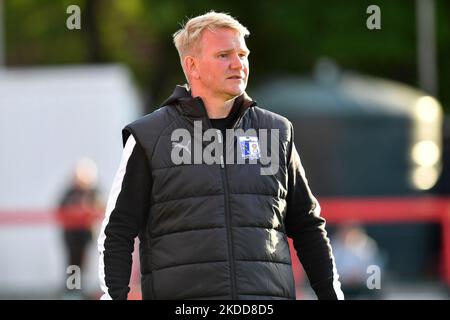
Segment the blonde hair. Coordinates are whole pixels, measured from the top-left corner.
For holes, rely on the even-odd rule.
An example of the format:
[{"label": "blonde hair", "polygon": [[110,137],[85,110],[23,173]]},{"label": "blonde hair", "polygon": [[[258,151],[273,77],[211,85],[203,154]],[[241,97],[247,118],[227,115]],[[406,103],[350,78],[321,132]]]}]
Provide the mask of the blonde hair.
[{"label": "blonde hair", "polygon": [[226,13],[218,13],[213,10],[205,14],[189,19],[182,27],[182,28],[173,34],[173,41],[180,57],[182,67],[184,71],[183,59],[186,55],[193,54],[193,50],[198,50],[198,42],[202,33],[205,29],[213,32],[217,29],[224,28],[229,28],[238,31],[242,37],[246,37],[250,34],[249,30],[238,21],[228,14]]}]

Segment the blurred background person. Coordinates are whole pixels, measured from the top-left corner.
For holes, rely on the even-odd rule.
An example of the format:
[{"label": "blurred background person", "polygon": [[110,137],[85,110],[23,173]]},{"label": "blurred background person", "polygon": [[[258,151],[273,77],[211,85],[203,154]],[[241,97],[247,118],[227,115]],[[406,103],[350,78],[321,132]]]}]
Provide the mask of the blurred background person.
[{"label": "blurred background person", "polygon": [[381,277],[383,273],[384,260],[377,245],[376,241],[369,236],[362,227],[354,223],[347,223],[338,228],[335,233],[334,237],[332,237],[333,251],[336,261],[336,266],[340,273],[340,280],[342,285],[342,289],[345,294],[347,299],[373,299],[378,297],[379,290],[375,289],[370,289],[367,284],[370,274],[368,270],[370,266],[375,266],[379,268]]},{"label": "blurred background person", "polygon": [[[78,266],[82,271],[85,264],[86,251],[93,238],[93,230],[95,221],[102,209],[102,204],[97,186],[97,167],[94,161],[88,158],[82,158],[75,164],[72,180],[62,196],[59,205],[58,216],[63,228],[63,236],[67,252],[67,266]],[[74,291],[72,292],[82,294],[82,291]]]}]

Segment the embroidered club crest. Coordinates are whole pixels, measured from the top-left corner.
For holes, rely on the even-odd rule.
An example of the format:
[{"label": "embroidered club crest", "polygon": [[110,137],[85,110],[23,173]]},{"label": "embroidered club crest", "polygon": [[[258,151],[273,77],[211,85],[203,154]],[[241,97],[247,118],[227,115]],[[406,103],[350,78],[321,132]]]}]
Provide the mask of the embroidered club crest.
[{"label": "embroidered club crest", "polygon": [[241,154],[244,159],[249,159],[251,160],[260,159],[260,150],[259,146],[258,137],[254,136],[241,136],[240,138],[239,136],[239,141],[241,150]]}]

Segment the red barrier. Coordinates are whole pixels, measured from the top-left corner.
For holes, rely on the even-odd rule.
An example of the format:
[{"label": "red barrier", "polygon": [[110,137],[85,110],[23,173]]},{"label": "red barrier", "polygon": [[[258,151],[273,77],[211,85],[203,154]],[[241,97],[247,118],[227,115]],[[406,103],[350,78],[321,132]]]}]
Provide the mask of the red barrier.
[{"label": "red barrier", "polygon": [[358,221],[366,223],[416,222],[441,222],[445,215],[445,212],[450,209],[450,198],[422,197],[412,197],[410,198],[323,198],[319,199],[322,209],[322,215],[331,223],[337,223],[351,221]]},{"label": "red barrier", "polygon": [[0,226],[30,225],[43,224],[57,224],[69,229],[74,228],[90,228],[92,224],[101,219],[104,212],[103,210],[93,210],[92,208],[76,205],[72,206],[67,206],[63,209],[44,210],[40,211],[30,210],[22,210],[12,211],[0,210]]}]

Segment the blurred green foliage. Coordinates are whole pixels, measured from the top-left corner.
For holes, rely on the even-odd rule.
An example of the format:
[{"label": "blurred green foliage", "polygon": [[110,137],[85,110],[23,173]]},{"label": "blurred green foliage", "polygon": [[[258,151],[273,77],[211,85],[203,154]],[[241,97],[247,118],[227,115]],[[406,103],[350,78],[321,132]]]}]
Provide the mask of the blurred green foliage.
[{"label": "blurred green foliage", "polygon": [[[185,82],[176,50],[172,43],[172,35],[187,18],[212,10],[228,12],[249,28],[251,34],[247,42],[250,49],[251,76],[250,87],[271,75],[292,74],[309,74],[318,58],[324,56],[334,59],[342,68],[392,79],[417,86],[415,0],[382,1],[350,0],[344,1],[327,1],[300,0],[296,1],[164,0],[6,0],[4,13],[6,24],[6,59],[9,66],[122,62],[130,67],[147,102],[148,112],[158,105],[172,90],[174,85]],[[448,113],[450,109],[450,30],[450,0],[436,0],[436,27],[439,85],[439,97]],[[82,13],[81,30],[67,30],[66,25],[66,8],[73,3],[80,6]],[[366,25],[366,7],[376,3],[381,9],[381,30],[367,30]]]}]

